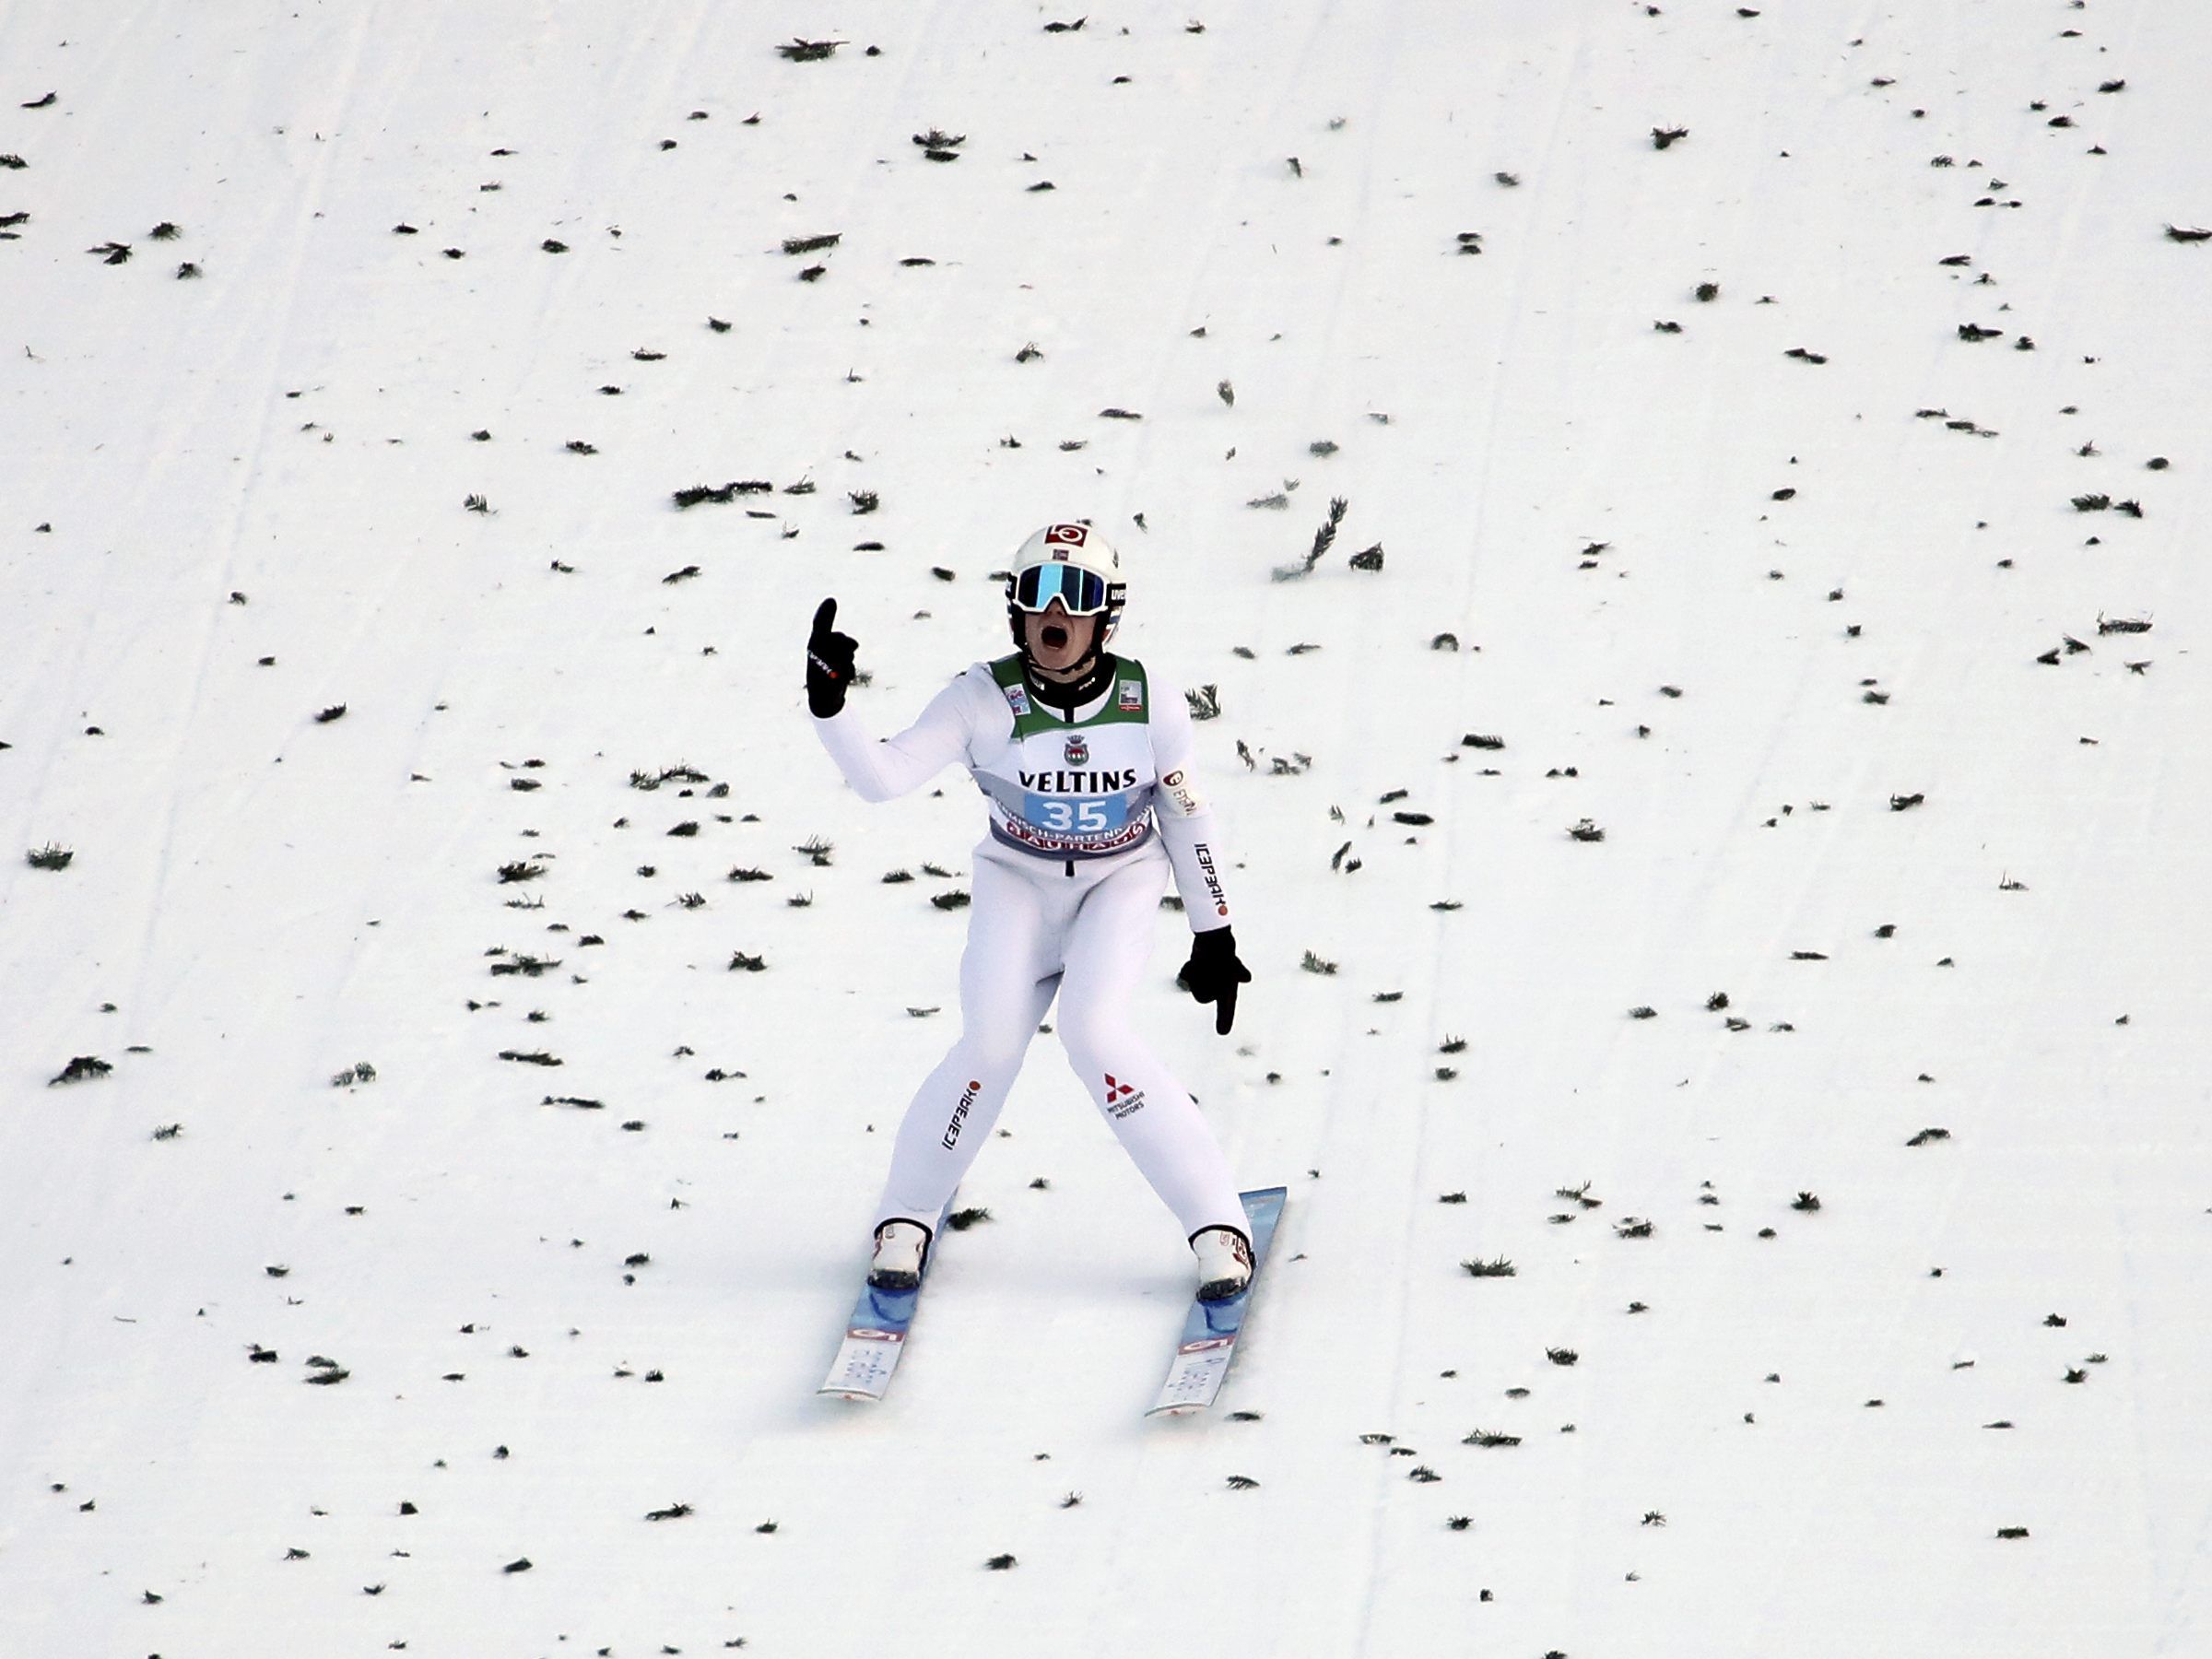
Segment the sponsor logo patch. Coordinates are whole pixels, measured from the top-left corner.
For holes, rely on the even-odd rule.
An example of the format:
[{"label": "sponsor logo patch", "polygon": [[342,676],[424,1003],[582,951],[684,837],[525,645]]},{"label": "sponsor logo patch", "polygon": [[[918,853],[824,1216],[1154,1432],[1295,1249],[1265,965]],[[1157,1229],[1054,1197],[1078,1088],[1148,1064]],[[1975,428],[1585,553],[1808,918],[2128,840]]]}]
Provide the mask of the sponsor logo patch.
[{"label": "sponsor logo patch", "polygon": [[1119,682],[1119,709],[1125,712],[1142,712],[1144,706],[1142,680],[1125,679]]},{"label": "sponsor logo patch", "polygon": [[941,1144],[949,1150],[956,1146],[965,1121],[980,1092],[981,1085],[979,1080],[971,1080],[953,1111]]},{"label": "sponsor logo patch", "polygon": [[1111,1074],[1104,1074],[1106,1087],[1104,1107],[1109,1115],[1117,1120],[1125,1118],[1141,1109],[1145,1101],[1144,1094],[1133,1085],[1120,1082]]},{"label": "sponsor logo patch", "polygon": [[1160,778],[1159,784],[1168,796],[1177,813],[1184,818],[1194,816],[1202,809],[1203,804],[1194,788],[1187,782],[1185,771],[1178,768]]},{"label": "sponsor logo patch", "polygon": [[1208,893],[1217,904],[1217,914],[1226,917],[1229,913],[1225,895],[1218,880],[1209,845],[1206,843],[1198,843],[1194,849],[1194,854]]},{"label": "sponsor logo patch", "polygon": [[1136,787],[1137,773],[1134,768],[1108,771],[1018,771],[1022,789],[1042,794],[1106,794]]},{"label": "sponsor logo patch", "polygon": [[1041,829],[1008,812],[994,820],[993,832],[1008,843],[1027,851],[1052,856],[1077,855],[1098,856],[1120,851],[1144,841],[1151,831],[1149,824],[1140,819],[1128,823],[1116,832],[1085,838],[1054,834]]},{"label": "sponsor logo patch", "polygon": [[1075,524],[1057,524],[1049,527],[1045,535],[1046,547],[1055,548],[1054,557],[1065,560],[1067,556],[1065,549],[1070,547],[1079,548],[1087,545],[1088,535],[1087,527]]},{"label": "sponsor logo patch", "polygon": [[1030,699],[1024,687],[1018,685],[1004,688],[1006,697],[1014,714],[1018,717],[1026,717],[1030,712]]},{"label": "sponsor logo patch", "polygon": [[1067,766],[1080,768],[1087,764],[1089,755],[1087,740],[1080,735],[1067,736],[1065,747],[1065,757]]}]

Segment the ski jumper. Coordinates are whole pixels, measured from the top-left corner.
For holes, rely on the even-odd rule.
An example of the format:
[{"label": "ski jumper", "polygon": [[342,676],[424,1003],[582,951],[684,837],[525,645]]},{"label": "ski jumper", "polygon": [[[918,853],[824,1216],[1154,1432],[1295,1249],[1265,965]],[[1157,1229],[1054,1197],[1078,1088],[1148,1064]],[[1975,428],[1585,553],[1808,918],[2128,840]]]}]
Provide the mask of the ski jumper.
[{"label": "ski jumper", "polygon": [[1157,913],[1171,869],[1194,932],[1230,924],[1210,813],[1190,777],[1191,720],[1183,694],[1128,658],[1102,655],[1103,686],[1072,709],[1046,707],[1017,654],[971,665],[937,694],[906,732],[873,742],[850,711],[813,721],[818,735],[861,797],[880,802],[912,791],[956,760],[965,764],[988,802],[989,831],[976,848],[969,934],[960,966],[961,1035],[916,1093],[900,1124],[877,1222],[906,1218],[931,1229],[989,1133],[1041,1019],[1058,994],[1058,1033],[1071,1065],[1124,1148],[1188,1236],[1216,1225],[1244,1230],[1245,1218],[1227,1160],[1188,1093],[1132,1029],[1127,1006],[1151,949]]}]

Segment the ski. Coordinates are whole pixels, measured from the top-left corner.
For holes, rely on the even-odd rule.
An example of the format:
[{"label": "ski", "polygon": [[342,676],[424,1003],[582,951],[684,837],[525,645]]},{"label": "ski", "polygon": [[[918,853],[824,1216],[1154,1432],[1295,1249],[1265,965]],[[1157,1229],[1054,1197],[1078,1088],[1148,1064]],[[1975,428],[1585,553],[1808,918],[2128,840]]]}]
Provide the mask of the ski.
[{"label": "ski", "polygon": [[[834,1360],[818,1394],[854,1400],[881,1401],[900,1360],[919,1299],[921,1285],[907,1290],[879,1290],[865,1282]],[[947,1202],[922,1266],[922,1283],[926,1283],[952,1203]]]},{"label": "ski", "polygon": [[1216,1302],[1194,1300],[1186,1315],[1173,1364],[1147,1417],[1188,1414],[1210,1407],[1219,1393],[1287,1196],[1286,1189],[1279,1186],[1240,1194],[1254,1257],[1253,1278],[1240,1295]]}]

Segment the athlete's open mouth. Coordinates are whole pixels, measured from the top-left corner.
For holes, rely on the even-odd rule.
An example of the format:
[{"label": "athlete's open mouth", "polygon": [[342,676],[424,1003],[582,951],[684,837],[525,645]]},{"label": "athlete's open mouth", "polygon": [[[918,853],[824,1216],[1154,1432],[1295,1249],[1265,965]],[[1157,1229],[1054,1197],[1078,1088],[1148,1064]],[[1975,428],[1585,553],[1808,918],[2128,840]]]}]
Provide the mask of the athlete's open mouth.
[{"label": "athlete's open mouth", "polygon": [[1066,629],[1057,623],[1047,623],[1041,630],[1042,642],[1049,648],[1058,650],[1067,643],[1070,637]]}]

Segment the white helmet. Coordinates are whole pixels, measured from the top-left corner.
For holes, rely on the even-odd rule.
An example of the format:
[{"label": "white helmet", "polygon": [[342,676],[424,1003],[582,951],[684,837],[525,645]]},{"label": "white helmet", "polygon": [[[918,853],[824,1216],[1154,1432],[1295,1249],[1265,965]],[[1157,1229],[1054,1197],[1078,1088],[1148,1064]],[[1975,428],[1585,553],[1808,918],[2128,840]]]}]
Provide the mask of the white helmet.
[{"label": "white helmet", "polygon": [[1095,645],[1101,649],[1115,633],[1126,595],[1118,553],[1100,533],[1081,523],[1065,522],[1049,524],[1030,536],[1021,547],[1006,586],[1009,622],[1017,645],[1024,644],[1023,614],[1040,612],[1056,599],[1071,617],[1102,615],[1105,622]]}]

